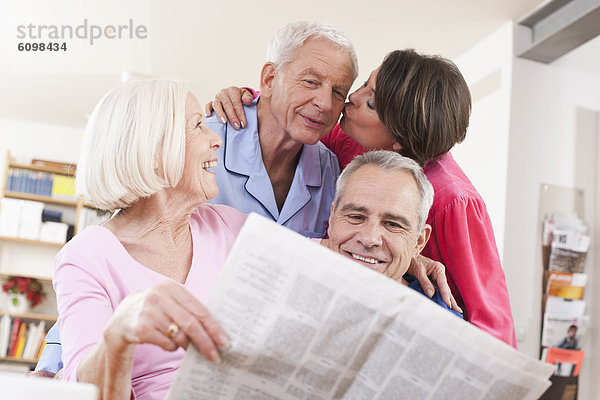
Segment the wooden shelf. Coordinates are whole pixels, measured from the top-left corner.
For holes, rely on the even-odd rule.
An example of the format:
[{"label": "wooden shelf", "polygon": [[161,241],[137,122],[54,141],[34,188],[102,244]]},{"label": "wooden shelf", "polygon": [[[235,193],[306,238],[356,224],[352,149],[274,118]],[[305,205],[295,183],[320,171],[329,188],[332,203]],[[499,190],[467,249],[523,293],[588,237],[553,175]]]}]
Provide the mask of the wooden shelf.
[{"label": "wooden shelf", "polygon": [[50,282],[52,281],[52,277],[48,276],[35,275],[31,274],[23,274],[18,272],[6,271],[0,271],[0,277],[5,277],[16,276],[28,278],[36,279],[39,281]]},{"label": "wooden shelf", "polygon": [[0,315],[10,315],[8,316],[24,319],[43,320],[52,322],[56,322],[58,317],[49,315],[44,314],[28,313],[17,313],[9,312],[4,310],[0,310]]},{"label": "wooden shelf", "polygon": [[37,364],[38,360],[36,359],[26,359],[19,357],[15,357],[8,356],[4,357],[0,357],[0,361],[6,361],[22,363],[29,364]]},{"label": "wooden shelf", "polygon": [[49,166],[22,164],[10,162],[8,166],[9,168],[22,169],[39,172],[46,172],[64,175],[73,176],[75,168],[74,166],[69,170],[57,167]]},{"label": "wooden shelf", "polygon": [[0,236],[0,240],[3,241],[10,241],[20,243],[49,246],[54,247],[60,247],[64,246],[65,243],[60,243],[48,242],[36,240],[32,240],[20,238],[12,237]]},{"label": "wooden shelf", "polygon": [[74,199],[72,200],[60,199],[47,196],[43,196],[34,194],[18,192],[10,191],[6,191],[4,197],[11,198],[38,201],[46,203],[61,204],[59,205],[78,206],[79,201]]}]

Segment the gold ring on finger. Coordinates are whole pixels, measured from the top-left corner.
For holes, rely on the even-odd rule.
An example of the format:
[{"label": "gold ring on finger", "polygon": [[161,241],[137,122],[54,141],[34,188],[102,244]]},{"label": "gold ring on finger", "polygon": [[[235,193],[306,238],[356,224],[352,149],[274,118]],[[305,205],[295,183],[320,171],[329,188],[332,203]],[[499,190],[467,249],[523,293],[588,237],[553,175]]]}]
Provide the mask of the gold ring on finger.
[{"label": "gold ring on finger", "polygon": [[165,336],[171,339],[175,336],[176,336],[179,331],[179,329],[178,325],[173,322],[169,324],[169,325],[166,332],[165,331]]}]

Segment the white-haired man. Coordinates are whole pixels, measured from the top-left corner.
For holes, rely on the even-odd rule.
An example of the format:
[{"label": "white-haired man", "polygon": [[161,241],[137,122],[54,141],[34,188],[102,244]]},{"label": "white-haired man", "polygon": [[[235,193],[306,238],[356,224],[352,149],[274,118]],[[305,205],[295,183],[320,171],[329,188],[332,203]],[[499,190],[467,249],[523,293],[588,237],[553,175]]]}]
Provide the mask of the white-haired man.
[{"label": "white-haired man", "polygon": [[256,212],[308,237],[322,237],[326,231],[330,205],[335,193],[335,182],[339,174],[337,157],[318,141],[334,127],[344,106],[345,99],[358,72],[357,60],[353,46],[344,33],[331,25],[312,22],[297,22],[286,25],[277,32],[268,47],[267,60],[262,69],[260,79],[261,95],[245,108],[247,124],[238,131],[228,124],[221,123],[214,114],[206,123],[222,138],[223,146],[218,152],[219,164],[214,168],[220,193],[212,202],[232,206],[245,213]]},{"label": "white-haired man", "polygon": [[[391,151],[378,150],[366,153],[355,158],[344,170],[338,179],[335,199],[331,205],[328,233],[329,239],[321,239],[321,244],[372,269],[423,293],[417,280],[408,281],[403,278],[409,267],[412,259],[419,255],[429,239],[431,228],[426,222],[427,216],[433,201],[434,190],[417,162]],[[438,291],[431,299],[448,310]]]}]

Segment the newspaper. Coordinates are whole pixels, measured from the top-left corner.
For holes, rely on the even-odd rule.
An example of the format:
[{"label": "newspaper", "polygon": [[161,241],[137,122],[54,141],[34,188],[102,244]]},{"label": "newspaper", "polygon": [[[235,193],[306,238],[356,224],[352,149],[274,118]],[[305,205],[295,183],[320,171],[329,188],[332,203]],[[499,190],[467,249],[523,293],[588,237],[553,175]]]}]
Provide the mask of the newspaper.
[{"label": "newspaper", "polygon": [[531,358],[467,323],[411,289],[383,276],[255,214],[251,214],[238,237],[207,306],[231,337],[231,348],[222,353],[222,363],[210,363],[192,345],[188,350],[166,399],[264,399],[268,400],[283,399],[382,399],[536,399],[549,387],[553,366]]}]

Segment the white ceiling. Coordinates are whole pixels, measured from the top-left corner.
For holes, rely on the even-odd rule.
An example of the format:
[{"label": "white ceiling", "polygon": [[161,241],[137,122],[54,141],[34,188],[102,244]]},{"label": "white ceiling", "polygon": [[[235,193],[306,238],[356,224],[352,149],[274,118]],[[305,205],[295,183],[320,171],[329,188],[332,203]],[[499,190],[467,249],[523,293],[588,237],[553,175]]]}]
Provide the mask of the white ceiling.
[{"label": "white ceiling", "polygon": [[[455,58],[508,21],[517,20],[542,4],[545,0],[491,0],[483,1],[461,0],[434,0],[408,1],[377,0],[353,3],[347,0],[304,0],[294,2],[267,0],[221,1],[219,5],[190,0],[154,1],[137,0],[149,22],[149,59],[143,62],[144,70],[152,75],[181,78],[193,82],[194,90],[203,103],[218,89],[231,84],[256,86],[267,42],[272,34],[284,23],[301,19],[326,21],[336,25],[348,33],[356,46],[361,70],[357,82],[365,81],[371,69],[378,65],[385,54],[393,49],[411,47],[426,53],[438,53],[450,58]],[[132,61],[119,55],[112,57],[110,69],[99,73],[73,73],[65,60],[65,71],[50,74],[42,56],[31,55],[27,73],[13,65],[5,55],[0,62],[0,118],[26,120],[81,127],[85,126],[86,116],[105,91],[118,84],[122,70],[131,69]],[[106,15],[118,23],[131,17],[131,9],[126,16],[119,3],[109,0],[94,4],[91,0],[68,0],[48,2],[41,0],[20,0],[18,13],[13,7],[17,0],[2,0],[0,16],[0,50],[3,55],[9,54],[16,42],[15,23],[57,24],[64,23],[65,14],[84,16],[68,23],[77,24],[84,17],[93,22],[101,5]]]}]

